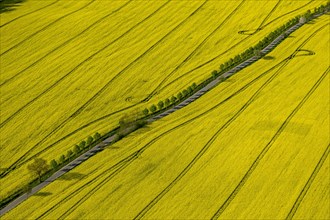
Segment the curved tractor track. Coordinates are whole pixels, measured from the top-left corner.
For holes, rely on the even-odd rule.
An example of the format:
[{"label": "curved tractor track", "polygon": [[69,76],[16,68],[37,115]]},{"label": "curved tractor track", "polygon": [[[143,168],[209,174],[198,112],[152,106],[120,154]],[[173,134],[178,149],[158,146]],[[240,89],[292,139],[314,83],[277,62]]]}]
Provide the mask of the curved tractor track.
[{"label": "curved tractor track", "polygon": [[156,87],[143,101],[146,102],[150,100],[157,92],[158,88],[165,82],[175,73],[187,62],[193,57],[196,53],[207,41],[210,38],[221,28],[226,24],[229,20],[242,6],[247,0],[242,0],[240,4],[220,23],[205,39],[199,44],[197,46],[180,64],[163,79]]}]

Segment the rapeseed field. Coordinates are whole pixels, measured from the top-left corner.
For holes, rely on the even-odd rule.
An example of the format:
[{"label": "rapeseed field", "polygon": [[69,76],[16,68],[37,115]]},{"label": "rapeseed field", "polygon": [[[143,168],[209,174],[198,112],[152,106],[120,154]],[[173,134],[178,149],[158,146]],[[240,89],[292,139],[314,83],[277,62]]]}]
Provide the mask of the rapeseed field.
[{"label": "rapeseed field", "polygon": [[[49,185],[5,215],[3,219],[55,219],[59,218],[78,219],[129,219],[133,218],[160,219],[203,219],[207,218],[240,219],[277,219],[292,218],[325,219],[330,217],[329,170],[329,63],[329,15],[324,15],[305,25],[294,33],[263,59],[239,72],[188,106],[132,134],[91,158]],[[121,117],[141,110],[180,91],[194,82],[198,83],[209,77],[210,73],[229,58],[244,51],[291,18],[317,6],[326,1],[146,1],[37,1],[29,0],[11,12],[1,13],[1,75],[0,79],[1,99],[1,169],[12,168],[0,181],[2,199],[32,179],[26,168],[34,155],[49,160],[56,159],[81,140],[96,132],[104,133],[116,127]],[[143,100],[151,94],[149,101]]]}]

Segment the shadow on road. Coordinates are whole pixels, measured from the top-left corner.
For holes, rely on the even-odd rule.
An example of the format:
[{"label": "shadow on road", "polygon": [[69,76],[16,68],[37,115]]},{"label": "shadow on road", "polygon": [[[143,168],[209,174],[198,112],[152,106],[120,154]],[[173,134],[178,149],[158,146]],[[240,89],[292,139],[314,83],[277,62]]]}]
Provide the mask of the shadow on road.
[{"label": "shadow on road", "polygon": [[0,14],[5,12],[9,12],[15,10],[16,8],[17,7],[21,5],[21,3],[25,2],[27,0],[0,0]]},{"label": "shadow on road", "polygon": [[73,180],[78,180],[82,179],[87,175],[75,172],[70,172],[68,173],[67,173],[60,177],[59,180],[68,180],[66,181]]},{"label": "shadow on road", "polygon": [[50,192],[38,192],[33,195],[34,196],[44,197],[49,196],[53,194]]}]

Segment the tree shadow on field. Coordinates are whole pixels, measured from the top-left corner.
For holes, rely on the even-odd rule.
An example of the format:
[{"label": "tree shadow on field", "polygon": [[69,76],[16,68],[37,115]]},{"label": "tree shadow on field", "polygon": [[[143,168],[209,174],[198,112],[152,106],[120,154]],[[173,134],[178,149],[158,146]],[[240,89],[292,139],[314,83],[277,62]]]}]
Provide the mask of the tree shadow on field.
[{"label": "tree shadow on field", "polygon": [[67,173],[60,177],[59,180],[68,180],[66,181],[75,180],[80,180],[82,179],[87,175],[75,172],[69,172],[71,173]]},{"label": "tree shadow on field", "polygon": [[33,195],[35,196],[44,197],[52,195],[52,193],[50,192],[38,192]]},{"label": "tree shadow on field", "polygon": [[266,60],[274,60],[276,58],[272,56],[264,56],[263,59]]},{"label": "tree shadow on field", "polygon": [[12,11],[16,9],[16,7],[20,6],[21,4],[22,3],[26,1],[27,0],[0,0],[0,14],[3,13]]}]

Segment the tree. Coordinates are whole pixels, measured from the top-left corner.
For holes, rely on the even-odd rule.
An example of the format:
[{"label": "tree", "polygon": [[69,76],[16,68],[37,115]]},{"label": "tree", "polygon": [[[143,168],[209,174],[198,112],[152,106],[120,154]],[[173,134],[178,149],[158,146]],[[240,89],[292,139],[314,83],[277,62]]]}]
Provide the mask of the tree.
[{"label": "tree", "polygon": [[65,162],[66,160],[65,155],[61,155],[59,159],[60,164],[66,163]]},{"label": "tree", "polygon": [[58,166],[58,164],[54,158],[50,163],[51,166],[53,170],[56,170]]},{"label": "tree", "polygon": [[46,160],[45,160],[41,158],[34,158],[34,159],[33,163],[29,164],[27,168],[33,174],[38,176],[39,182],[41,182],[41,178],[42,174],[43,174],[48,171],[49,167]]},{"label": "tree", "polygon": [[97,141],[101,138],[101,134],[97,132],[94,134],[94,140]]},{"label": "tree", "polygon": [[81,150],[79,146],[79,145],[76,144],[74,147],[73,152],[74,150],[75,155],[78,155],[79,154]]},{"label": "tree", "polygon": [[220,65],[220,70],[221,72],[225,70],[225,65],[223,64]]},{"label": "tree", "polygon": [[219,73],[215,70],[214,69],[211,73],[213,78],[216,78],[218,74]]},{"label": "tree", "polygon": [[312,16],[311,11],[309,10],[305,13],[304,17],[305,17],[307,21],[311,20]]},{"label": "tree", "polygon": [[174,96],[172,96],[171,99],[172,104],[174,104],[177,100],[178,99]]},{"label": "tree", "polygon": [[177,97],[180,101],[183,97],[183,95],[180,91],[177,96]]},{"label": "tree", "polygon": [[230,58],[229,63],[230,67],[231,66],[235,63],[234,62],[233,58]]},{"label": "tree", "polygon": [[153,113],[157,111],[157,107],[153,104],[150,108],[150,111]]},{"label": "tree", "polygon": [[184,89],[183,92],[182,92],[184,97],[187,97],[189,94],[188,90]]},{"label": "tree", "polygon": [[73,154],[72,150],[68,150],[67,154],[67,158],[70,160],[72,158]]},{"label": "tree", "polygon": [[182,92],[179,92],[177,96],[179,100],[183,99],[183,95]]},{"label": "tree", "polygon": [[159,101],[158,104],[159,109],[163,109],[164,105],[164,102],[163,101]]},{"label": "tree", "polygon": [[239,63],[241,60],[241,56],[240,55],[236,55],[234,58],[234,63]]},{"label": "tree", "polygon": [[189,86],[188,89],[187,89],[189,94],[192,94],[193,92],[193,90],[192,86]]},{"label": "tree", "polygon": [[87,142],[86,142],[89,147],[91,145],[93,141],[93,137],[89,136],[87,139]]},{"label": "tree", "polygon": [[146,117],[149,113],[149,111],[146,107],[143,111],[143,113]]},{"label": "tree", "polygon": [[85,148],[86,144],[86,142],[85,141],[81,141],[79,145],[80,148],[83,149]]},{"label": "tree", "polygon": [[195,90],[197,88],[197,84],[194,82],[192,85],[193,90]]},{"label": "tree", "polygon": [[166,98],[165,101],[165,107],[168,107],[169,106],[171,102],[169,98]]}]

